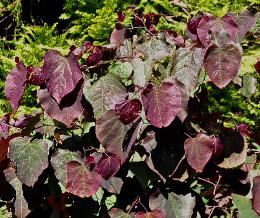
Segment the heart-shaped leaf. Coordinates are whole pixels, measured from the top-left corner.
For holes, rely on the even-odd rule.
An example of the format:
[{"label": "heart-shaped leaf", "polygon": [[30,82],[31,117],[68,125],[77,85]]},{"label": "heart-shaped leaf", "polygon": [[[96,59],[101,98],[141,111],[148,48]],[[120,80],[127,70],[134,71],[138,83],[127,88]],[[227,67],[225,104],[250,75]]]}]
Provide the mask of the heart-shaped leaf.
[{"label": "heart-shaped leaf", "polygon": [[105,112],[111,109],[114,109],[116,104],[124,100],[127,95],[127,93],[125,87],[121,84],[120,79],[120,77],[116,75],[109,75],[109,74],[105,76],[100,78],[93,86],[89,86],[85,87],[84,92],[84,94],[87,99],[91,104],[93,108],[95,117],[97,119],[101,117]]},{"label": "heart-shaped leaf", "polygon": [[247,10],[246,10],[238,14],[240,15],[236,17],[236,21],[239,29],[237,35],[237,41],[238,43],[242,42],[243,39],[247,32],[255,25],[256,21],[256,17],[251,11]]},{"label": "heart-shaped leaf", "polygon": [[38,179],[38,177],[42,174],[43,170],[48,167],[48,145],[45,140],[37,139],[30,142],[29,138],[16,137],[10,141],[10,150],[9,152],[10,158],[14,163],[17,169],[17,176],[21,181],[23,183],[29,186],[33,186]]},{"label": "heart-shaped leaf", "polygon": [[77,57],[71,53],[67,58],[63,57],[61,53],[55,50],[49,50],[44,56],[44,64],[42,69],[44,74],[46,75],[46,85],[50,94],[56,100],[59,105],[63,97],[73,91],[79,82],[83,77],[82,73],[81,73],[79,65],[77,61]]},{"label": "heart-shaped leaf", "polygon": [[198,48],[196,48],[192,50],[185,48],[181,48],[179,49],[178,49],[173,58],[173,66],[172,73],[178,81],[182,83],[184,85],[188,92],[192,91],[196,87],[198,83],[199,73],[203,63],[203,57],[204,55],[202,49]]},{"label": "heart-shaped leaf", "polygon": [[121,163],[120,157],[119,157],[116,155],[115,154],[107,155],[104,154],[100,159],[96,166],[96,170],[103,178],[107,180],[108,179],[115,175],[118,171],[120,169]]},{"label": "heart-shaped leaf", "polygon": [[121,160],[125,158],[127,156],[127,152],[123,152],[123,143],[127,133],[130,129],[132,125],[131,124],[125,125],[119,120],[119,116],[115,114],[114,110],[110,110],[105,113],[101,118],[96,121],[96,135],[101,144],[104,146],[107,152],[119,155],[121,158]]},{"label": "heart-shaped leaf", "polygon": [[242,57],[242,55],[241,51],[237,45],[230,43],[232,44],[226,44],[220,47],[215,45],[209,47],[206,53],[204,61],[204,66],[209,76],[209,77],[216,86],[220,88],[224,88],[227,85],[234,79],[238,72],[239,71]]},{"label": "heart-shaped leaf", "polygon": [[202,172],[206,164],[207,164],[211,157],[214,151],[214,143],[211,137],[208,136],[204,134],[200,133],[194,138],[189,138],[185,141],[184,145],[186,158],[187,158],[187,161],[192,168],[196,170],[196,172]]},{"label": "heart-shaped leaf", "polygon": [[94,171],[91,172],[88,166],[82,162],[74,161],[69,161],[66,166],[67,172],[67,182],[66,187],[67,191],[78,196],[82,198],[87,197],[89,197],[96,193],[100,186],[102,181],[101,176]]},{"label": "heart-shaped leaf", "polygon": [[181,107],[181,95],[180,91],[177,86],[176,86],[169,82],[163,82],[161,86],[157,87],[153,84],[149,84],[146,88],[142,93],[142,100],[145,110],[146,117],[151,124],[159,128],[165,127],[169,125],[173,121]]}]

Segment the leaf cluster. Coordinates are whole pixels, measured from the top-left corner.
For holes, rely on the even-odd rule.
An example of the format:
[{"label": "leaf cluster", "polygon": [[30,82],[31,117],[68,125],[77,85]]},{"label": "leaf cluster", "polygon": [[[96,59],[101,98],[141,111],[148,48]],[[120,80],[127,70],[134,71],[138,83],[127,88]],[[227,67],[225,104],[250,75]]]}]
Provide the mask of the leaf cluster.
[{"label": "leaf cluster", "polygon": [[[163,15],[154,13],[143,13],[134,10],[130,25],[125,23],[126,15],[122,12],[117,14],[118,21],[110,36],[110,44],[99,46],[88,41],[77,47],[72,45],[69,52],[64,54],[56,49],[43,50],[43,61],[30,67],[18,57],[15,58],[16,65],[7,76],[5,84],[6,96],[12,107],[12,112],[0,117],[0,164],[3,180],[0,190],[4,200],[12,203],[12,211],[18,218],[34,214],[44,214],[44,216],[81,217],[87,214],[91,217],[187,217],[222,216],[231,217],[248,214],[253,218],[260,214],[259,199],[260,194],[259,153],[259,144],[256,133],[243,123],[236,124],[235,128],[226,128],[219,120],[219,114],[210,111],[208,105],[211,89],[226,90],[234,83],[238,84],[242,58],[242,48],[240,44],[245,36],[256,23],[256,14],[247,10],[238,15],[228,14],[220,18],[207,14],[200,15],[191,19],[187,24],[187,36],[183,36],[172,30],[159,31],[156,27]],[[29,114],[16,113],[21,104],[25,92],[32,84],[37,88],[37,99],[42,108]],[[241,83],[244,93],[251,93],[251,88]],[[259,61],[254,68],[259,72]]]}]

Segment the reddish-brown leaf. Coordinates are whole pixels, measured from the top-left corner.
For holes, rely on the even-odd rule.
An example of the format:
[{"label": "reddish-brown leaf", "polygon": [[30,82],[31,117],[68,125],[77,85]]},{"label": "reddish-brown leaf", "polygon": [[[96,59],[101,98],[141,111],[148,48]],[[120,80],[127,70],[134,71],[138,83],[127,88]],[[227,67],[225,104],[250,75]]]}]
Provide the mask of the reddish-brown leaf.
[{"label": "reddish-brown leaf", "polygon": [[23,63],[24,62],[18,62],[16,66],[8,75],[5,82],[5,93],[7,98],[11,104],[14,113],[15,112],[16,112],[18,108],[23,95],[26,87],[26,83],[28,70],[27,69]]},{"label": "reddish-brown leaf", "polygon": [[220,88],[224,88],[227,85],[234,79],[238,72],[239,71],[242,57],[242,55],[241,51],[237,45],[230,43],[231,44],[226,44],[222,46],[213,45],[207,50],[204,61],[204,66],[209,76],[209,77],[216,86]]},{"label": "reddish-brown leaf", "polygon": [[47,89],[39,90],[37,94],[40,101],[42,107],[47,114],[52,118],[64,124],[68,127],[71,127],[72,124],[75,119],[83,112],[83,108],[81,103],[83,91],[83,88],[81,88],[77,95],[75,102],[71,105],[66,107],[60,108],[60,107],[55,100],[50,94]]},{"label": "reddish-brown leaf", "polygon": [[116,174],[120,168],[121,162],[120,157],[116,156],[118,155],[112,154],[106,155],[104,154],[100,159],[95,168],[98,173],[106,180],[110,178]]},{"label": "reddish-brown leaf", "polygon": [[91,172],[88,167],[84,164],[76,161],[71,161],[66,164],[67,173],[67,182],[66,187],[67,191],[78,196],[82,198],[87,197],[89,197],[95,194],[95,193],[99,188],[101,184],[102,179],[100,175],[93,171]]},{"label": "reddish-brown leaf", "polygon": [[42,70],[46,77],[46,85],[51,96],[60,104],[63,97],[65,96],[74,90],[79,82],[83,77],[78,63],[77,61],[77,57],[71,53],[68,58],[63,57],[61,53],[55,50],[49,50],[44,56],[44,64]]},{"label": "reddish-brown leaf", "polygon": [[253,187],[252,191],[253,197],[253,207],[255,211],[256,211],[259,216],[260,216],[260,176],[258,176],[254,178],[253,181]]},{"label": "reddish-brown leaf", "polygon": [[153,210],[155,211],[147,212],[140,212],[136,213],[135,218],[163,218],[165,217],[163,213],[162,212],[158,210]]},{"label": "reddish-brown leaf", "polygon": [[207,164],[211,157],[214,151],[214,144],[212,138],[202,133],[200,133],[194,138],[188,138],[185,142],[184,144],[185,152],[186,157],[189,164],[196,172],[202,172],[206,164]]},{"label": "reddish-brown leaf", "polygon": [[153,84],[149,84],[146,88],[142,93],[142,100],[145,110],[146,117],[151,124],[159,128],[166,127],[173,121],[181,107],[181,95],[180,91],[178,87],[169,82],[163,82],[161,86],[157,87]]}]

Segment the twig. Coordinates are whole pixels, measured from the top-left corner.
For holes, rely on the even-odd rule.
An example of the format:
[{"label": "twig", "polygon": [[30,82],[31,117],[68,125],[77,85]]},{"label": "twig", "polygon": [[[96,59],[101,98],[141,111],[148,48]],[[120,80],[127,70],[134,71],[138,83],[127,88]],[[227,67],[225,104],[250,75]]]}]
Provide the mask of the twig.
[{"label": "twig", "polygon": [[180,165],[185,158],[185,154],[184,154],[178,163],[176,167],[170,177],[172,178],[174,174],[178,169]]}]

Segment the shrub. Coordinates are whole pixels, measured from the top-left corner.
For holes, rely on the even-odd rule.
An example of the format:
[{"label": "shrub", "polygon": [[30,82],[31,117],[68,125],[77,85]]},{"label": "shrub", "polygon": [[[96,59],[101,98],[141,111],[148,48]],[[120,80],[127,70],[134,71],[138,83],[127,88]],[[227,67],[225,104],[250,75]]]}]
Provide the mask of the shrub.
[{"label": "shrub", "polygon": [[[46,217],[57,214],[62,217],[102,216],[119,217],[182,217],[223,215],[232,217],[238,214],[256,218],[259,213],[259,163],[256,156],[259,151],[259,145],[254,141],[256,134],[243,123],[236,124],[235,128],[226,128],[219,120],[219,114],[209,110],[207,103],[212,90],[228,89],[230,83],[237,83],[242,57],[241,41],[257,19],[249,10],[237,15],[229,14],[219,18],[209,15],[201,15],[188,21],[186,38],[173,31],[157,31],[155,26],[163,15],[152,13],[143,14],[138,12],[134,15],[130,26],[123,25],[124,14],[118,13],[119,21],[111,35],[109,45],[96,46],[87,41],[80,47],[71,46],[70,51],[65,56],[59,51],[52,49],[44,53],[43,64],[36,66],[26,66],[22,60],[16,57],[16,67],[7,75],[5,91],[14,113],[3,116],[0,121],[1,134],[0,167],[6,180],[1,180],[1,196],[8,201],[15,198],[13,212],[18,218],[30,215]],[[42,108],[28,115],[15,113],[19,107],[25,91],[29,85],[36,85],[38,100]],[[250,93],[250,87],[246,87],[244,82],[245,92]]]}]

